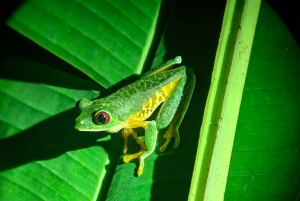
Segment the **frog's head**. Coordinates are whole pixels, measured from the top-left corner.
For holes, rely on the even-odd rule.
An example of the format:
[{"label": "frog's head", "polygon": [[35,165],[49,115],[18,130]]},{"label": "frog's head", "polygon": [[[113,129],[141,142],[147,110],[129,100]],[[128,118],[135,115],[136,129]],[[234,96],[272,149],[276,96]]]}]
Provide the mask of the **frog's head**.
[{"label": "frog's head", "polygon": [[75,129],[79,130],[80,131],[106,131],[112,133],[118,132],[118,131],[124,127],[123,122],[119,120],[118,115],[114,114],[114,111],[110,104],[105,102],[106,101],[99,100],[91,101],[85,98],[81,100],[80,101],[78,107],[80,111],[80,115],[76,118],[76,122]]}]

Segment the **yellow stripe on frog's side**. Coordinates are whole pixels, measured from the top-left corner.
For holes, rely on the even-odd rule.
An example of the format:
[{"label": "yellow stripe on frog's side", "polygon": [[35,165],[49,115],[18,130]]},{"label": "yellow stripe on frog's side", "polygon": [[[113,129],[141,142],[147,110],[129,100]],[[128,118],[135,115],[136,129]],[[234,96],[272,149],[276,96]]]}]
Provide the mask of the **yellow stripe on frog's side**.
[{"label": "yellow stripe on frog's side", "polygon": [[172,92],[174,88],[177,84],[181,78],[179,78],[171,82],[163,87],[158,91],[156,91],[155,95],[146,102],[142,107],[141,111],[138,112],[129,117],[129,119],[142,121],[143,120],[144,120],[151,116],[151,115],[160,104],[165,101]]}]

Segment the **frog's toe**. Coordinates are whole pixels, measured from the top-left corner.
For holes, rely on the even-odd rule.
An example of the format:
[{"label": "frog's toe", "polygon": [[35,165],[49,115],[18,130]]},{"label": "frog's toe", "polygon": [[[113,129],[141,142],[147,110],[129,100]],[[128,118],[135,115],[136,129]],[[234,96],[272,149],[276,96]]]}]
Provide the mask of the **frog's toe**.
[{"label": "frog's toe", "polygon": [[144,166],[145,166],[143,157],[140,156],[146,151],[141,151],[139,152],[138,152],[134,154],[130,154],[123,157],[123,161],[127,163],[128,162],[134,159],[138,158],[139,160],[139,166],[137,172],[137,176],[140,176],[143,172]]},{"label": "frog's toe", "polygon": [[[124,162],[128,162],[134,159],[138,158],[146,151],[146,147],[144,143],[140,137],[137,137],[136,140],[137,144],[139,144],[141,148],[140,147],[140,151],[134,154],[129,154],[124,156],[123,159]],[[125,151],[125,146],[124,145],[124,149]],[[127,152],[123,152],[125,153]],[[127,146],[126,147],[127,149]]]},{"label": "frog's toe", "polygon": [[173,148],[177,148],[179,146],[180,142],[180,136],[178,130],[176,130],[178,129],[174,130],[174,135],[175,141],[173,145]]},{"label": "frog's toe", "polygon": [[174,127],[169,127],[169,128],[165,134],[164,133],[164,138],[166,138],[166,142],[160,147],[160,151],[163,152],[165,151],[172,137],[175,137],[175,143],[173,145],[174,148],[177,148],[180,142],[180,138],[179,134],[178,129],[172,128]]},{"label": "frog's toe", "polygon": [[144,167],[145,163],[144,165],[144,160],[141,160],[140,158],[140,163],[139,167],[137,171],[137,176],[140,176],[143,172]]},{"label": "frog's toe", "polygon": [[167,138],[166,142],[161,146],[159,150],[161,151],[159,152],[164,152],[166,149],[170,141],[171,140]]},{"label": "frog's toe", "polygon": [[180,142],[176,142],[173,144],[173,148],[177,148],[179,146]]},{"label": "frog's toe", "polygon": [[128,149],[127,145],[128,144],[124,145],[123,153],[126,154],[126,153]]},{"label": "frog's toe", "polygon": [[165,134],[164,133],[164,138],[166,138],[166,140],[164,144],[160,147],[160,152],[164,152],[166,149],[170,141],[173,136],[173,130],[170,126],[169,128]]},{"label": "frog's toe", "polygon": [[[124,149],[123,147],[123,153],[126,153],[128,149],[127,143],[128,145],[128,141],[127,137],[124,137],[124,147],[123,145]],[[123,136],[124,136],[124,135],[123,134]]]},{"label": "frog's toe", "polygon": [[137,137],[136,139],[136,143],[140,145],[141,149],[140,147],[140,152],[143,151],[147,150],[146,149],[145,143],[142,141],[141,137]]},{"label": "frog's toe", "polygon": [[123,157],[123,161],[126,163],[132,160],[140,157],[144,152],[145,151],[142,151],[138,152],[134,154],[130,154],[126,155]]}]

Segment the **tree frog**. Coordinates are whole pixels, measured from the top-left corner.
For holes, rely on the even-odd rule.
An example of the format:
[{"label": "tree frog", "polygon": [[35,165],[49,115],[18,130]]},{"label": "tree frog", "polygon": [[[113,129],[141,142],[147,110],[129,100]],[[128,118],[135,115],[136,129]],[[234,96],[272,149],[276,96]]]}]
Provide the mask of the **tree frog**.
[{"label": "tree frog", "polygon": [[[192,70],[183,66],[171,69],[175,64],[180,64],[182,60],[180,56],[178,56],[152,69],[135,82],[120,89],[116,92],[106,97],[90,101],[84,97],[79,103],[80,114],[76,119],[75,128],[80,131],[105,131],[111,133],[115,133],[122,130],[122,135],[124,139],[124,154],[127,150],[128,136],[132,135],[136,141],[141,147],[140,151],[136,153],[123,156],[124,162],[128,162],[133,159],[139,159],[139,166],[136,174],[139,176],[143,173],[145,163],[144,161],[155,149],[158,131],[168,126],[168,129],[164,135],[166,139],[165,143],[160,148],[160,152],[164,152],[173,136],[175,140],[173,147],[177,148],[180,142],[180,138],[178,130],[189,104],[195,85],[195,76]],[[145,144],[133,129],[140,127],[145,129]],[[160,104],[161,106],[155,120],[147,120]]]}]

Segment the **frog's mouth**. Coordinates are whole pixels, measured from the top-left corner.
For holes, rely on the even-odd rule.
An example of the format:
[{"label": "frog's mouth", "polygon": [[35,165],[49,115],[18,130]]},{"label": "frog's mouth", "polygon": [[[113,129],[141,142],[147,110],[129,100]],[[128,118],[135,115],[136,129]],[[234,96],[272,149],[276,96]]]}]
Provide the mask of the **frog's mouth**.
[{"label": "frog's mouth", "polygon": [[83,128],[83,127],[79,125],[75,125],[74,128],[79,131],[83,131],[94,132],[104,131],[106,129],[101,129],[87,128]]},{"label": "frog's mouth", "polygon": [[125,127],[125,124],[123,123],[107,128],[96,128],[84,126],[84,124],[79,123],[81,122],[76,122],[75,126],[73,127],[77,130],[80,131],[95,132],[99,132],[104,131],[110,133],[116,133]]}]

